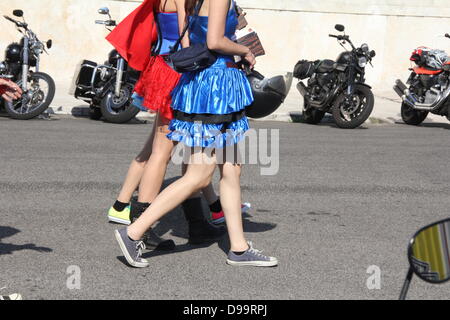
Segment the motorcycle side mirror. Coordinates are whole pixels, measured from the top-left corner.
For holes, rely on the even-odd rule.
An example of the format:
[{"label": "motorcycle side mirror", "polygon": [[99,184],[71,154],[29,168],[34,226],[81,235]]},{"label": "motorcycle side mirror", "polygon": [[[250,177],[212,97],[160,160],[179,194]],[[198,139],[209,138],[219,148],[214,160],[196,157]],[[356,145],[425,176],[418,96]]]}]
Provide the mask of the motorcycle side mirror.
[{"label": "motorcycle side mirror", "polygon": [[106,7],[102,7],[104,8],[100,8],[98,11],[99,14],[108,15],[109,15],[109,9]]},{"label": "motorcycle side mirror", "polygon": [[409,289],[410,283],[415,273],[420,279],[432,284],[441,284],[450,280],[450,217],[449,219],[435,223],[419,230],[411,239],[408,249],[408,258],[410,266],[407,276],[400,295],[400,300],[405,300]]},{"label": "motorcycle side mirror", "polygon": [[450,280],[450,219],[436,223],[424,228],[417,232],[415,236],[411,239],[408,251],[408,256],[410,265],[416,275],[423,280],[429,283],[436,284],[441,284]]},{"label": "motorcycle side mirror", "polygon": [[345,31],[345,27],[343,25],[339,24],[337,24],[336,26],[335,24],[335,29],[340,32],[344,32]]},{"label": "motorcycle side mirror", "polygon": [[450,38],[450,34],[446,33],[445,36],[446,38]]},{"label": "motorcycle side mirror", "polygon": [[46,44],[47,48],[50,49],[51,49],[53,43],[51,39],[47,41]]},{"label": "motorcycle side mirror", "polygon": [[24,13],[22,10],[14,10],[13,13],[14,16],[19,17],[23,17]]},{"label": "motorcycle side mirror", "polygon": [[370,57],[373,58],[376,56],[376,52],[373,50],[369,52]]}]

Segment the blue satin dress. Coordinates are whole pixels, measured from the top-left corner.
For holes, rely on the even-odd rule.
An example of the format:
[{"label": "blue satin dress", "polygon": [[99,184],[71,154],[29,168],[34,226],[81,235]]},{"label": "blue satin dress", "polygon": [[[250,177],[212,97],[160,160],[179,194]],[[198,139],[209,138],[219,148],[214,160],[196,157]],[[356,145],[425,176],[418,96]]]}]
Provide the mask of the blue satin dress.
[{"label": "blue satin dress", "polygon": [[[245,108],[253,103],[253,97],[251,87],[243,71],[229,66],[234,63],[234,56],[218,55],[217,62],[210,67],[201,71],[184,73],[181,78],[178,85],[172,93],[172,108],[175,113],[175,119],[170,122],[168,138],[174,141],[180,142],[189,147],[222,148],[237,144],[244,136],[249,127],[248,120],[245,116]],[[208,23],[208,17],[200,16],[191,18],[190,37],[191,44],[206,43]],[[234,4],[227,17],[225,36],[233,40],[238,22]],[[205,121],[195,121],[195,115],[214,115],[215,119],[228,118],[222,115],[231,115],[240,114],[239,120],[234,121],[209,123]],[[176,113],[181,113],[193,116],[194,121],[187,121],[185,116],[182,120],[177,117]]]}]

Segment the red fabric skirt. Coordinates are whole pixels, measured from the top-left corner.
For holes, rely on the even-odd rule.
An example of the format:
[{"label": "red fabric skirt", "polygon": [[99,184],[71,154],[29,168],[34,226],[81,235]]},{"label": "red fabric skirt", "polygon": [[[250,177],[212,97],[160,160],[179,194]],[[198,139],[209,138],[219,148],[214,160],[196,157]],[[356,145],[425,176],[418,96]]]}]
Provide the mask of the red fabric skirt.
[{"label": "red fabric skirt", "polygon": [[156,112],[168,119],[173,120],[173,113],[171,107],[172,98],[171,93],[178,83],[181,75],[172,69],[161,56],[151,57],[151,58],[146,68],[142,73],[140,78],[135,87],[135,92],[143,98],[143,106],[151,111]]}]

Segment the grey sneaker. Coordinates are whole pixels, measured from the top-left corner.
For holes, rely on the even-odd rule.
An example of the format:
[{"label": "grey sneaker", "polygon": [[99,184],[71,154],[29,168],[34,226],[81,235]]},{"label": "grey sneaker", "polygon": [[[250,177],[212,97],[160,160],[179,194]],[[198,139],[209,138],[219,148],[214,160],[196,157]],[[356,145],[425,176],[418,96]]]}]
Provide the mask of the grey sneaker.
[{"label": "grey sneaker", "polygon": [[149,266],[148,260],[141,258],[142,250],[146,248],[142,241],[134,241],[129,238],[127,232],[127,228],[123,228],[115,231],[115,236],[118,243],[128,263],[132,266],[136,268],[144,268]]},{"label": "grey sneaker", "polygon": [[278,261],[275,257],[271,257],[263,255],[261,251],[254,248],[252,242],[248,242],[250,248],[242,255],[237,255],[231,251],[230,251],[228,255],[227,264],[234,266],[244,266],[265,267],[274,267],[278,265]]}]

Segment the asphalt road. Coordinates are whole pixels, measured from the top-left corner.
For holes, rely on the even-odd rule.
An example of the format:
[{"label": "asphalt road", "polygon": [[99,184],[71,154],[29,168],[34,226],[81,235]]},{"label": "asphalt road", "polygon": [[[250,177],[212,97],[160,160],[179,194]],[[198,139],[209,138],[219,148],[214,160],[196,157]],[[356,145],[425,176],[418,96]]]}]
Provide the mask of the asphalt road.
[{"label": "asphalt road", "polygon": [[[280,129],[280,172],[274,176],[261,176],[259,165],[245,166],[242,181],[244,200],[252,203],[254,208],[251,217],[245,217],[245,227],[248,238],[267,253],[279,257],[280,267],[272,269],[236,269],[225,265],[227,244],[226,240],[206,247],[193,247],[186,245],[186,224],[180,212],[176,211],[165,217],[155,230],[174,238],[178,246],[177,252],[169,254],[146,252],[151,268],[136,270],[126,266],[112,234],[118,226],[107,223],[106,212],[116,197],[130,161],[140,148],[151,128],[150,124],[115,125],[83,119],[55,118],[51,121],[37,120],[22,122],[0,117],[0,287],[8,287],[0,293],[19,292],[27,299],[397,299],[408,267],[406,252],[409,237],[420,227],[449,216],[450,199],[449,194],[450,125],[435,123],[416,128],[398,124],[367,127],[351,131],[340,130],[329,124],[314,126],[296,123],[252,122],[255,128]],[[450,285],[431,286],[415,278],[412,283],[409,297],[419,299],[450,299]],[[368,266],[380,266],[382,274],[380,290],[369,290],[366,285]],[[81,273],[81,289],[70,290],[67,286],[69,266],[79,266]],[[167,177],[178,176],[179,168],[171,164]]]}]

